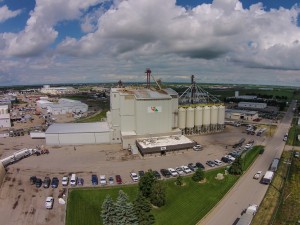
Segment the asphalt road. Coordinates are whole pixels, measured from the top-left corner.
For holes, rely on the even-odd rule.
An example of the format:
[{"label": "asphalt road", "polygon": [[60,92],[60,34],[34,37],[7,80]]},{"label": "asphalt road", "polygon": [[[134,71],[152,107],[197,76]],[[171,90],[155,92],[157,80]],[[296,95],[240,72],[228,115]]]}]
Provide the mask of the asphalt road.
[{"label": "asphalt road", "polygon": [[263,171],[263,175],[268,169],[272,161],[276,157],[280,157],[282,152],[284,148],[285,143],[283,139],[284,134],[288,132],[293,116],[293,109],[297,102],[292,102],[286,114],[279,125],[274,135],[266,141],[266,145],[264,154],[260,155],[258,158],[249,169],[239,180],[236,184],[210,213],[197,224],[200,225],[230,225],[234,224],[237,219],[241,216],[241,212],[251,204],[260,204],[267,190],[268,185],[260,184],[258,180],[253,179],[253,175],[259,170]]}]

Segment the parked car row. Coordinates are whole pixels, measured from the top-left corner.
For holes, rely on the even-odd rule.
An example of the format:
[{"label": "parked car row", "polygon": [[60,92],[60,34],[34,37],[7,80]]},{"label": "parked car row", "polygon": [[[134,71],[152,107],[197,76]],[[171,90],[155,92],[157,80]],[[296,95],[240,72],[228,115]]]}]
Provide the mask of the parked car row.
[{"label": "parked car row", "polygon": [[[105,185],[109,184],[112,185],[116,182],[117,184],[121,184],[123,183],[122,179],[120,175],[116,175],[115,178],[113,176],[109,176],[107,180],[106,175],[100,175],[99,179],[100,181],[100,185],[104,186]],[[91,177],[92,186],[93,185],[98,185],[98,176],[96,174],[92,174]]]},{"label": "parked car row", "polygon": [[38,189],[39,188],[42,186],[45,188],[49,188],[51,186],[53,188],[57,188],[59,183],[59,181],[57,177],[53,177],[51,181],[51,178],[47,176],[46,176],[43,181],[41,178],[37,178],[36,176],[31,176],[30,179],[30,183],[31,185],[35,185]]}]

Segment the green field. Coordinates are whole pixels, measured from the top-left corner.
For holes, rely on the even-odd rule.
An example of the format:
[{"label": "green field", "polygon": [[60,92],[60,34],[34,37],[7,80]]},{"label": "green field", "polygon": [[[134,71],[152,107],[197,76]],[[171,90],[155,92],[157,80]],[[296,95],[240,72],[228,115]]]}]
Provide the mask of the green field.
[{"label": "green field", "polygon": [[252,150],[251,151],[247,151],[243,158],[244,162],[243,163],[243,170],[246,171],[251,165],[259,154],[259,153],[263,147],[264,146],[254,146]]},{"label": "green field", "polygon": [[[185,185],[181,187],[174,185],[175,179],[170,179],[164,182],[166,186],[167,200],[166,205],[158,209],[152,209],[156,222],[155,224],[192,225],[196,224],[227,192],[238,179],[238,176],[227,175],[224,180],[215,180],[217,173],[224,172],[224,168],[207,172],[207,182],[203,184],[196,183],[192,181],[190,176],[184,178]],[[74,189],[69,192],[66,225],[101,225],[102,223],[100,215],[101,207],[103,201],[106,195],[109,194],[115,199],[118,195],[118,191],[121,189],[128,194],[131,200],[134,198],[137,192],[137,185],[112,188],[86,189]]]},{"label": "green field", "polygon": [[81,123],[95,122],[99,122],[104,118],[106,118],[106,114],[107,110],[104,110],[104,111],[97,113],[94,115],[89,117],[76,120],[76,122]]}]

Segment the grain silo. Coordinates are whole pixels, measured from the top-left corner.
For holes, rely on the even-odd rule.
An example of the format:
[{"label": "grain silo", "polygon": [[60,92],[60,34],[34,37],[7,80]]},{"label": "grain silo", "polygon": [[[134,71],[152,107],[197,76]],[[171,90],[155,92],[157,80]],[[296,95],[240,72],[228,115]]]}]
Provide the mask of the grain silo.
[{"label": "grain silo", "polygon": [[106,114],[107,121],[110,125],[112,121],[111,113],[112,112],[108,111],[107,110]]},{"label": "grain silo", "polygon": [[217,130],[218,114],[218,107],[214,105],[211,108],[210,113],[211,115],[210,120],[211,128],[210,126],[210,131],[215,131]]},{"label": "grain silo", "polygon": [[223,130],[224,128],[225,112],[225,107],[222,105],[219,106],[218,115],[218,130]]},{"label": "grain silo", "polygon": [[203,107],[197,106],[195,110],[195,132],[198,133],[200,132],[203,124]]},{"label": "grain silo", "polygon": [[210,113],[211,108],[209,106],[205,106],[203,112],[203,131],[205,132],[209,132],[211,116]]},{"label": "grain silo", "polygon": [[183,134],[185,133],[186,123],[186,110],[183,108],[179,108],[178,113],[179,120],[178,125],[179,129],[181,129]]},{"label": "grain silo", "polygon": [[194,110],[195,112],[194,108],[190,107],[186,110],[186,132],[187,134],[191,134],[193,133],[194,123]]}]

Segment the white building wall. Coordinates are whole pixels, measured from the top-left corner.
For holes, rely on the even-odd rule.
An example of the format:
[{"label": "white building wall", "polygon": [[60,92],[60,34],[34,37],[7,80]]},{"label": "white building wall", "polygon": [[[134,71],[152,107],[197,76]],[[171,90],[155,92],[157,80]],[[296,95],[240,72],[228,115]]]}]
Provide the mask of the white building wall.
[{"label": "white building wall", "polygon": [[[169,132],[172,130],[172,105],[171,98],[167,100],[137,100],[136,103],[136,131],[137,135],[150,134],[156,134],[160,133]],[[151,107],[155,107],[159,110],[156,112],[151,111]]]}]

